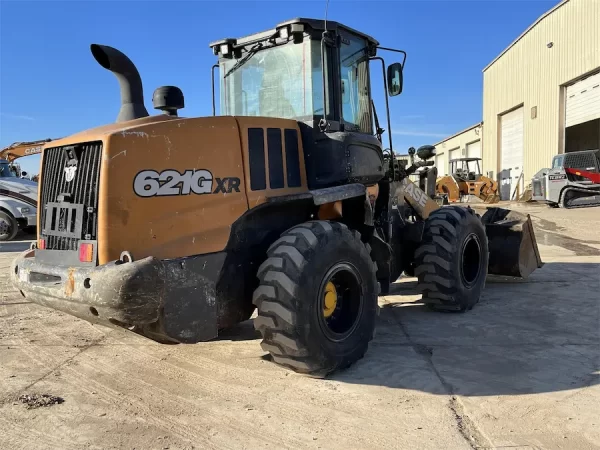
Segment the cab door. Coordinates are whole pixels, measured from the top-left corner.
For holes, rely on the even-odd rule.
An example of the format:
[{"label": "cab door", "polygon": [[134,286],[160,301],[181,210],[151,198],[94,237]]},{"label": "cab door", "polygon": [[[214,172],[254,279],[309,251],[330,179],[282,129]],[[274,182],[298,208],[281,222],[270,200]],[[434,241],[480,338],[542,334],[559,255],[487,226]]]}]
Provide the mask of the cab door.
[{"label": "cab door", "polygon": [[339,63],[338,71],[340,107],[339,111],[340,121],[340,129],[344,134],[343,145],[347,160],[347,171],[350,179],[368,184],[376,182],[384,176],[382,146],[375,135],[371,100],[370,63],[367,45],[367,40],[342,29],[340,30]]}]

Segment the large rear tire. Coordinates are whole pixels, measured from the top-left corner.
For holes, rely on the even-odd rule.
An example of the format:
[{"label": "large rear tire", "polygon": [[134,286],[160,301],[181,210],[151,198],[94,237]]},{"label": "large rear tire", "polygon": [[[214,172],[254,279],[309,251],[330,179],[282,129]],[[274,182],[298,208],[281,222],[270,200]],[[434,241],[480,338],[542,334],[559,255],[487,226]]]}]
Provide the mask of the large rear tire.
[{"label": "large rear tire", "polygon": [[261,347],[271,355],[274,362],[298,372],[320,377],[349,366],[363,357],[373,337],[377,312],[378,287],[376,276],[376,265],[371,259],[369,246],[362,243],[359,232],[349,230],[344,224],[328,221],[310,221],[289,229],[268,250],[268,257],[258,270],[259,286],[254,292],[253,301],[258,310],[258,316],[254,320],[255,329],[259,331],[262,337]]},{"label": "large rear tire", "polygon": [[433,310],[463,312],[471,309],[479,301],[487,277],[489,257],[488,243],[484,225],[472,209],[458,206],[445,206],[433,212],[426,221],[423,234],[423,241],[415,253],[416,265],[415,274],[418,278],[418,287],[422,295],[422,301]]}]

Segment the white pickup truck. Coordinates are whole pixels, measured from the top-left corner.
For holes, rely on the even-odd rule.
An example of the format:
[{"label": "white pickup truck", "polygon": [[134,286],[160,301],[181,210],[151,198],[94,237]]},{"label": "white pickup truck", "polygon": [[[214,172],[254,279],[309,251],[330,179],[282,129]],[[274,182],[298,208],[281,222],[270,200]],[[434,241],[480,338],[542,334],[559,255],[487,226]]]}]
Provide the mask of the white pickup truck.
[{"label": "white pickup truck", "polygon": [[37,224],[37,205],[38,183],[27,179],[17,175],[8,160],[0,159],[0,242],[13,240],[19,229],[28,230],[32,230]]}]

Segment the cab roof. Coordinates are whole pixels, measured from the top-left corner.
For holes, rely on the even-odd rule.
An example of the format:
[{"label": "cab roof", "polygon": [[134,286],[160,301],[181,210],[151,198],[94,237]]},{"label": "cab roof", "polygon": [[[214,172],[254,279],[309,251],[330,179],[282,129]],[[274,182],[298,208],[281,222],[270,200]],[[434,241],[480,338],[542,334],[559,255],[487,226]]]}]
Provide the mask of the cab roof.
[{"label": "cab roof", "polygon": [[[211,42],[209,45],[212,49],[222,44],[228,43],[234,47],[241,47],[258,42],[262,41],[274,35],[279,28],[294,24],[299,24],[304,25],[306,31],[311,31],[316,34],[321,34],[325,29],[325,21],[320,19],[302,18],[295,18],[290,20],[279,23],[272,29],[238,38],[227,38]],[[344,30],[361,37],[367,40],[372,46],[378,46],[379,42],[370,36],[338,22],[327,20],[326,25],[328,31],[333,31]]]},{"label": "cab roof", "polygon": [[458,158],[452,159],[448,162],[461,161],[469,162],[476,161],[481,161],[482,159],[483,158],[475,157],[466,157],[464,158]]}]

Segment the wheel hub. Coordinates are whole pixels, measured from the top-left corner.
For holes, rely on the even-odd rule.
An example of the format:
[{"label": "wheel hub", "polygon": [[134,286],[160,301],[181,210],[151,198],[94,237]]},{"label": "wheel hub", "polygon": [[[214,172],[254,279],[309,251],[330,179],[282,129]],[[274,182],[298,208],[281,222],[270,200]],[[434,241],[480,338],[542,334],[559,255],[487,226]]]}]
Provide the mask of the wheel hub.
[{"label": "wheel hub", "polygon": [[327,318],[331,317],[337,306],[338,297],[336,287],[330,280],[325,287],[324,300],[323,317]]},{"label": "wheel hub", "polygon": [[7,221],[1,218],[0,219],[0,235],[4,235],[9,233],[10,229],[10,226],[8,222],[7,224]]},{"label": "wheel hub", "polygon": [[323,279],[318,296],[320,304],[318,311],[320,311],[319,323],[326,337],[333,342],[340,342],[350,336],[358,325],[363,306],[362,287],[362,281],[356,267],[343,261],[334,265],[327,273]]}]

